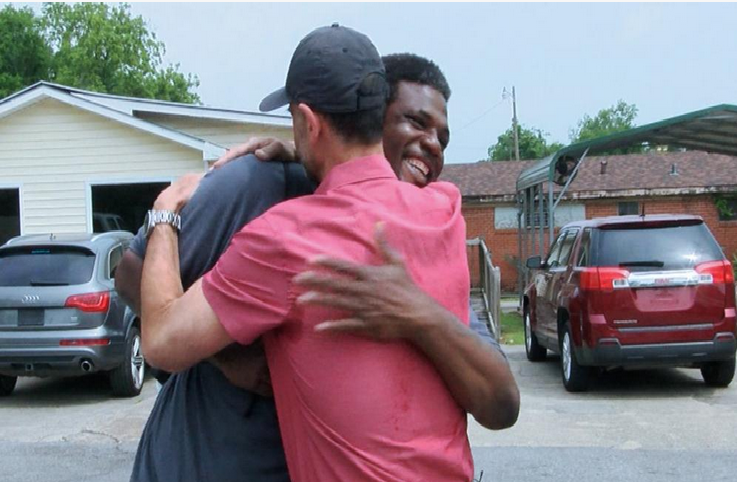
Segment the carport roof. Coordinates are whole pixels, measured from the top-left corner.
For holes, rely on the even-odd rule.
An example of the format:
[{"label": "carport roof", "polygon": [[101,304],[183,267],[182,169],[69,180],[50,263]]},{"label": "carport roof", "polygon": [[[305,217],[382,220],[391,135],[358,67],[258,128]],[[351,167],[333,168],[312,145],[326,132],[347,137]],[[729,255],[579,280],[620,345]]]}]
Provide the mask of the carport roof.
[{"label": "carport roof", "polygon": [[737,156],[737,105],[722,104],[609,135],[572,144],[561,149],[521,173],[516,184],[518,191],[545,181],[553,181],[556,164],[561,157],[571,157],[577,160],[586,152],[590,155],[646,143],[652,146],[665,145],[687,149]]}]

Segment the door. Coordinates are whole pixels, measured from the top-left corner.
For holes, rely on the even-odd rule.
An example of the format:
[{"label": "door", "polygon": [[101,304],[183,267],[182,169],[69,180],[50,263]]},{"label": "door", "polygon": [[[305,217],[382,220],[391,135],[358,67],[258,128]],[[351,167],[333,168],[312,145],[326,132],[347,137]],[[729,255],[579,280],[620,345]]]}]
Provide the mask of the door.
[{"label": "door", "polygon": [[560,233],[550,248],[547,259],[544,262],[543,268],[536,272],[534,282],[536,295],[535,308],[535,319],[536,325],[535,330],[539,337],[544,339],[549,336],[545,327],[549,325],[549,318],[551,316],[547,293],[550,280],[552,276],[550,271],[553,264],[557,263],[557,260],[564,234]]},{"label": "door", "polygon": [[542,316],[537,322],[541,324],[538,329],[551,344],[557,345],[557,318],[559,293],[570,271],[569,262],[573,246],[579,231],[578,227],[562,231],[555,242],[546,263],[546,268],[543,273],[544,283],[544,291],[538,291],[538,304],[541,308]]}]

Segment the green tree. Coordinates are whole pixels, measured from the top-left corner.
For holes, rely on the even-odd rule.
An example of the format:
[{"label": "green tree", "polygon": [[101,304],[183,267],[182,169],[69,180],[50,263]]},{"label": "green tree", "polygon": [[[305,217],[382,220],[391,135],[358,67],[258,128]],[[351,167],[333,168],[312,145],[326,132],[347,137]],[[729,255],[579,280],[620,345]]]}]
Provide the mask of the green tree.
[{"label": "green tree", "polygon": [[142,17],[132,15],[128,4],[111,5],[103,3],[45,3],[40,17],[35,16],[30,8],[15,9],[11,4],[0,10],[0,98],[40,80],[47,80],[83,89],[114,94],[189,103],[200,102],[195,89],[200,83],[194,75],[180,73],[178,65],[163,66],[164,45],[149,29]]},{"label": "green tree", "polygon": [[[549,134],[539,129],[533,127],[529,128],[520,125],[518,128],[518,140],[521,160],[541,159],[553,153],[564,146],[561,143],[555,142],[548,144],[546,138]],[[497,142],[488,149],[488,161],[506,161],[515,159],[513,131],[511,126],[507,131],[498,137]]]},{"label": "green tree", "polygon": [[200,101],[194,89],[200,84],[196,77],[180,73],[177,66],[162,67],[162,58],[165,51],[164,45],[149,29],[141,16],[132,17],[129,4],[110,5],[102,3],[45,3],[43,9],[43,22],[47,40],[54,52],[50,71],[55,82],[84,89],[115,94],[191,103]]},{"label": "green tree", "polygon": [[636,126],[634,121],[637,116],[638,110],[635,104],[628,104],[621,99],[614,106],[600,110],[595,117],[590,117],[587,113],[579,122],[577,128],[571,131],[570,136],[571,142],[577,142],[595,138],[630,129]]},{"label": "green tree", "polygon": [[27,7],[16,9],[12,5],[8,5],[0,11],[0,98],[3,98],[21,89],[42,79],[49,78],[49,67],[51,56],[51,50],[45,41],[40,22],[34,15],[33,11]]}]

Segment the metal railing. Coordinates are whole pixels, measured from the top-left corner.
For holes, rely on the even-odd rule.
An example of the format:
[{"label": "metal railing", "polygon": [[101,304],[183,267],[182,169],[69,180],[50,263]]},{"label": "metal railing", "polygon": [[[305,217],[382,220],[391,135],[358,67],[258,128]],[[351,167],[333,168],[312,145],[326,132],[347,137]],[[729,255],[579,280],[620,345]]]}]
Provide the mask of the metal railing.
[{"label": "metal railing", "polygon": [[472,247],[477,247],[478,269],[478,285],[477,289],[481,292],[485,308],[490,317],[489,324],[493,335],[498,339],[501,333],[500,319],[501,279],[500,268],[493,265],[491,253],[482,238],[476,238],[467,240],[467,246]]}]

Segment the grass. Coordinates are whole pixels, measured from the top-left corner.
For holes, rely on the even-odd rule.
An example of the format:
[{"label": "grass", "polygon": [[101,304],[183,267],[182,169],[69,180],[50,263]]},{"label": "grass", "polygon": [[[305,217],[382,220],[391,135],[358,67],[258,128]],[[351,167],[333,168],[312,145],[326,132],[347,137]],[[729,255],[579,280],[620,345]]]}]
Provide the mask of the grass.
[{"label": "grass", "polygon": [[524,343],[524,331],[521,314],[515,312],[509,312],[505,313],[501,313],[501,343],[508,345],[519,345]]}]

